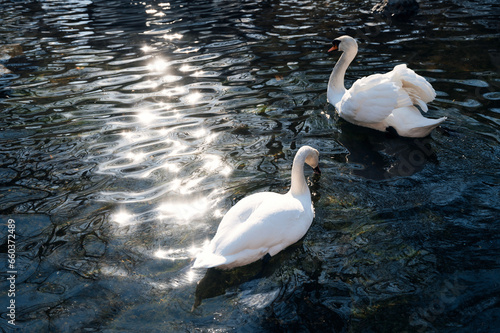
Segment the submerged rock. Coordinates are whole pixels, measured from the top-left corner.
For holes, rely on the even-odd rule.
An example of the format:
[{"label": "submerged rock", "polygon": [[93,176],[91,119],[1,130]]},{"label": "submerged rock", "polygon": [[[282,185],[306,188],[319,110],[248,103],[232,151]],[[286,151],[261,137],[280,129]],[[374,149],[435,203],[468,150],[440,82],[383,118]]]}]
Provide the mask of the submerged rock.
[{"label": "submerged rock", "polygon": [[1,64],[0,65],[0,76],[3,75],[11,73],[11,71]]},{"label": "submerged rock", "polygon": [[4,45],[0,45],[0,61],[5,61],[13,57],[19,56],[22,55],[22,48],[20,44],[6,44]]},{"label": "submerged rock", "polygon": [[403,18],[409,17],[418,14],[419,6],[416,0],[383,0],[382,2],[377,4],[372,8],[372,12],[384,15],[388,17]]},{"label": "submerged rock", "polygon": [[83,243],[83,247],[85,251],[85,255],[87,256],[94,257],[99,257],[103,256],[106,250],[106,244],[101,239],[94,235],[87,235],[84,239]]},{"label": "submerged rock", "polygon": [[49,196],[49,192],[41,190],[37,190],[32,188],[27,188],[19,186],[11,186],[9,187],[4,187],[2,193],[0,193],[0,210],[7,210],[13,208],[14,206],[22,204],[31,201],[39,200],[45,198]]},{"label": "submerged rock", "polygon": [[[20,44],[7,44],[5,45],[0,45],[0,61],[6,61],[13,57],[17,56],[22,55],[22,48]],[[0,64],[0,76],[1,76],[12,73],[11,72],[8,68],[7,69],[4,65]]]}]

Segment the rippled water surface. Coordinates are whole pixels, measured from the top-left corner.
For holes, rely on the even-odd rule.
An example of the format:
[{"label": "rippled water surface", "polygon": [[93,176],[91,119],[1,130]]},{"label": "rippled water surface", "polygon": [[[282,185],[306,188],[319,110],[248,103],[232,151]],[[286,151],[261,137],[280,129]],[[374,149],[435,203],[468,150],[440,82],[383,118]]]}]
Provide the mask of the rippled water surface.
[{"label": "rippled water surface", "polygon": [[[0,262],[2,269],[0,330],[14,332],[5,308],[9,304],[7,219],[16,221],[16,327],[27,332],[492,332],[500,326],[499,147],[500,109],[499,6],[497,1],[422,1],[418,16],[400,22],[370,14],[373,1],[106,1],[102,0],[42,1],[0,0],[0,46],[19,43],[23,52],[12,56],[0,53],[0,63],[11,72],[0,77],[0,197],[2,248]],[[293,155],[305,143],[319,149],[323,174],[318,178],[306,169],[317,215],[304,239],[276,256],[263,266],[260,262],[227,272],[191,270],[192,258],[214,234],[222,215],[246,194],[267,190],[284,193],[288,189]],[[339,54],[326,54],[331,40],[345,33],[359,39],[359,54],[346,73],[347,86],[362,76],[391,70],[394,65],[404,63],[431,81],[439,96],[429,106],[428,117],[448,116],[447,121],[426,139],[399,139],[340,121],[326,99],[328,76]]]}]

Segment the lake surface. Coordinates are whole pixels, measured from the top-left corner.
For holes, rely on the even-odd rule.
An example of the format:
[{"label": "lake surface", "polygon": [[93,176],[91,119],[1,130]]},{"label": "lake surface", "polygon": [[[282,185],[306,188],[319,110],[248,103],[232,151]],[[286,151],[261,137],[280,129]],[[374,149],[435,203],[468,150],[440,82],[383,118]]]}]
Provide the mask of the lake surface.
[{"label": "lake surface", "polygon": [[[20,44],[23,54],[0,61],[11,73],[0,76],[0,182],[1,240],[0,331],[6,332],[492,332],[500,326],[500,229],[499,221],[500,119],[500,80],[499,5],[497,1],[422,1],[419,13],[410,20],[397,21],[370,14],[373,1],[89,1],[24,1],[4,0],[0,2],[0,44]],[[305,168],[317,215],[305,238],[264,264],[258,263],[226,272],[191,269],[192,261],[205,242],[212,238],[223,214],[242,197],[260,191],[287,192],[293,157],[299,147],[308,144],[320,150],[321,177]],[[326,101],[326,88],[330,72],[340,54],[327,54],[331,40],[346,33],[359,39],[359,53],[346,74],[346,85],[365,75],[387,71],[404,62],[434,85],[438,97],[429,105],[428,118],[449,117],[443,125],[423,140],[397,138],[344,123]],[[15,221],[15,297],[8,296],[8,219]],[[16,327],[8,324],[7,305],[14,298]]]}]

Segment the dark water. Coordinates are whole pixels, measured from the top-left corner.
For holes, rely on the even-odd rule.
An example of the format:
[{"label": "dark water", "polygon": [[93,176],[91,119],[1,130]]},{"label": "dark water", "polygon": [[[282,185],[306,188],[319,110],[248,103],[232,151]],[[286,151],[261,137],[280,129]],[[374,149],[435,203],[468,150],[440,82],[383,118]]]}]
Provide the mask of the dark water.
[{"label": "dark water", "polygon": [[[371,1],[34,1],[0,1],[0,44],[21,44],[23,54],[0,62],[12,72],[0,77],[0,180],[1,240],[0,329],[7,332],[494,332],[500,325],[499,147],[500,109],[499,5],[497,1],[422,1],[419,14],[410,21],[397,22],[370,15]],[[214,233],[222,215],[241,197],[260,190],[287,191],[294,152],[305,143],[319,149],[323,174],[317,178],[307,171],[317,215],[305,239],[279,254],[264,266],[259,263],[227,272],[191,270],[192,257]],[[403,62],[431,81],[439,97],[430,104],[429,117],[449,117],[443,126],[424,139],[397,139],[339,121],[326,100],[326,84],[337,57],[326,54],[330,40],[345,33],[360,40],[360,52],[346,74],[347,85],[365,75],[386,71]],[[15,297],[8,297],[8,219],[15,220],[16,262]],[[8,325],[7,306],[14,298],[16,327]]]}]

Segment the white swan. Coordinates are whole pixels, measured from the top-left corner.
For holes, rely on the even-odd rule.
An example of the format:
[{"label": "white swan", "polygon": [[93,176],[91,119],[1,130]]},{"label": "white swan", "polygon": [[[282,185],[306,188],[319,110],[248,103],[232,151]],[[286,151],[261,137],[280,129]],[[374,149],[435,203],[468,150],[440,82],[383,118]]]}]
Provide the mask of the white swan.
[{"label": "white swan", "polygon": [[301,239],[306,233],[312,222],[314,215],[310,192],[304,176],[304,162],[313,167],[316,173],[321,173],[318,166],[319,154],[317,150],[308,146],[303,146],[297,152],[293,162],[291,180],[291,188],[285,195],[271,192],[264,192],[253,194],[242,199],[227,212],[223,218],[213,239],[197,257],[193,265],[194,268],[206,268],[217,267],[223,269],[228,269],[249,264],[268,255],[273,256],[285,248]]},{"label": "white swan", "polygon": [[415,105],[419,106],[425,113],[428,109],[426,104],[433,100],[436,94],[431,84],[404,64],[395,66],[393,70],[385,74],[376,74],[364,77],[354,82],[348,91],[344,86],[344,76],[347,68],[357,54],[358,47],[356,40],[349,36],[343,36],[333,40],[333,45],[327,52],[336,50],[343,51],[330,76],[327,92],[328,101],[336,108],[340,116],[351,123],[385,132],[392,127],[400,136],[409,137],[424,137],[447,118],[433,119],[425,118]]}]

